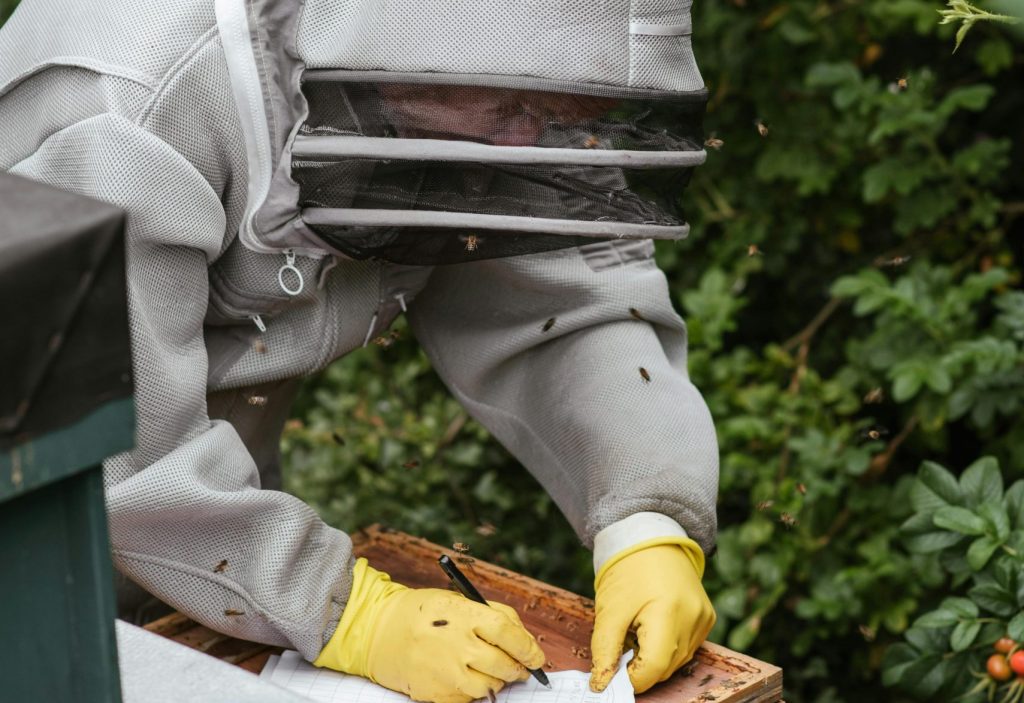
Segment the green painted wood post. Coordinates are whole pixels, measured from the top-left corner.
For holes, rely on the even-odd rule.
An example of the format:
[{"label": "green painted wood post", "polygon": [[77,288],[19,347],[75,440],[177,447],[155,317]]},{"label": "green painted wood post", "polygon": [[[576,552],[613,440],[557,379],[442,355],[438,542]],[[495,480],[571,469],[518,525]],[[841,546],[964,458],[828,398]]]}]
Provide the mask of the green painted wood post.
[{"label": "green painted wood post", "polygon": [[123,213],[112,207],[0,173],[0,336],[0,701],[113,703],[121,700],[115,632],[115,591],[103,491],[102,460],[134,447],[134,418],[124,270]]},{"label": "green painted wood post", "polygon": [[0,620],[3,624],[3,679],[0,683],[0,699],[14,701],[120,701],[114,623],[116,612],[100,461],[133,445],[133,404],[123,399],[102,408],[72,426],[6,451],[0,458],[0,561],[5,575],[0,580]]}]

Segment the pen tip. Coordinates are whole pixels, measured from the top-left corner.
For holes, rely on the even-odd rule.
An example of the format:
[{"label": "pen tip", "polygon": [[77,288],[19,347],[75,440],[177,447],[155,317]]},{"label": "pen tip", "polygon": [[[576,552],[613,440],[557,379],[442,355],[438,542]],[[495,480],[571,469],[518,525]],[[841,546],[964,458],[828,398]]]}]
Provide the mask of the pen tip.
[{"label": "pen tip", "polygon": [[550,682],[545,682],[543,685],[548,689],[552,689],[553,688]]}]

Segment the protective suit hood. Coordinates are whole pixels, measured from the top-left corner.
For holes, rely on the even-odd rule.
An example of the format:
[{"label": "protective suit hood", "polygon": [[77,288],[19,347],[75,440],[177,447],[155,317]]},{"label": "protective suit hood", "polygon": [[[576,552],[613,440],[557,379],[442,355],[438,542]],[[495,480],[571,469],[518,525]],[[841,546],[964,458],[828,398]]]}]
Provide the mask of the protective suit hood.
[{"label": "protective suit hood", "polygon": [[378,257],[401,263],[434,264],[542,251],[605,238],[683,238],[689,229],[675,210],[691,169],[704,160],[699,126],[707,94],[690,48],[690,0],[331,0],[216,0],[217,21],[245,134],[250,170],[248,206],[240,234],[247,246],[260,251],[328,250],[355,258]]}]

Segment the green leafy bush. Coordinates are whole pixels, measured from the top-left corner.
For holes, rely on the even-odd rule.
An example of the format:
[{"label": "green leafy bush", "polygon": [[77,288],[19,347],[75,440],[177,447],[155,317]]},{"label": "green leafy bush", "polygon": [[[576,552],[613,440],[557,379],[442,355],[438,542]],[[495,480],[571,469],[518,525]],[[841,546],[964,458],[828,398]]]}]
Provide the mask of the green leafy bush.
[{"label": "green leafy bush", "polygon": [[907,642],[894,645],[887,651],[883,679],[889,685],[898,685],[925,699],[941,692],[947,697],[961,696],[964,701],[992,700],[992,694],[1001,692],[1003,700],[1010,700],[1012,683],[1001,684],[984,675],[984,666],[995,641],[1006,636],[1024,643],[1024,480],[1016,481],[1005,493],[1003,479],[996,459],[987,456],[968,466],[959,479],[937,464],[926,462],[909,490],[914,513],[902,526],[908,551],[927,556],[949,582],[951,595],[943,599],[938,607],[918,617],[904,635]]}]

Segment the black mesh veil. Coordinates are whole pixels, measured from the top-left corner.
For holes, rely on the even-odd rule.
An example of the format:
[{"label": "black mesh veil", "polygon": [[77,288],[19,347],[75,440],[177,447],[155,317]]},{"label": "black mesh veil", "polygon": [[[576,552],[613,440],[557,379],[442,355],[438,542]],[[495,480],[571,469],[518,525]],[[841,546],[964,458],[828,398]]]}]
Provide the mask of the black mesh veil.
[{"label": "black mesh veil", "polygon": [[[332,247],[354,258],[380,258],[398,263],[421,265],[445,264],[525,254],[576,246],[612,236],[681,236],[686,229],[679,202],[694,167],[703,158],[701,128],[704,95],[681,94],[643,95],[593,89],[592,93],[519,87],[337,79],[332,71],[329,79],[306,80],[303,87],[310,111],[296,138],[292,159],[292,179],[298,184],[305,223]],[[451,225],[439,227],[433,214],[446,214]],[[368,224],[357,215],[369,212],[375,222]],[[609,225],[622,224],[622,233]]]}]

